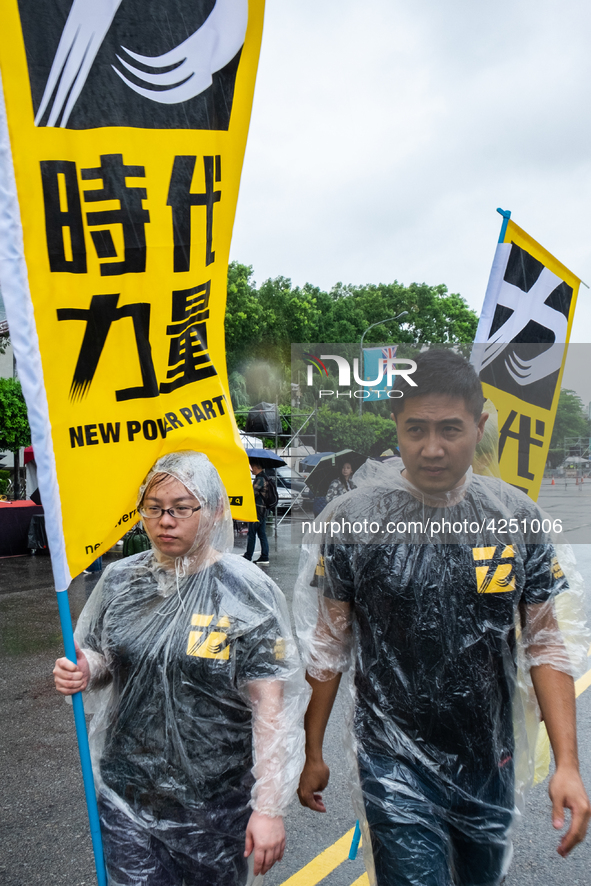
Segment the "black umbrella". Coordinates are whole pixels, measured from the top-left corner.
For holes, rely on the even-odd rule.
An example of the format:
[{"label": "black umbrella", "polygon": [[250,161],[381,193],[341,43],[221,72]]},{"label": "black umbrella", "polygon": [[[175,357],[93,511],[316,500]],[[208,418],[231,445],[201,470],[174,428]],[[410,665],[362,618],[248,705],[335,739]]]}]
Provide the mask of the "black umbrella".
[{"label": "black umbrella", "polygon": [[264,468],[276,468],[287,464],[283,459],[271,451],[260,448],[247,448],[245,450],[250,462],[251,461],[256,461]]},{"label": "black umbrella", "polygon": [[346,462],[350,463],[353,473],[366,461],[366,457],[350,449],[341,451],[337,453],[323,457],[314,468],[306,480],[308,486],[319,496],[325,495],[331,482],[335,479],[341,477],[341,469]]},{"label": "black umbrella", "polygon": [[299,464],[299,469],[300,473],[311,473],[320,460],[326,456],[331,456],[335,454],[333,451],[324,451],[306,456],[301,458]]}]

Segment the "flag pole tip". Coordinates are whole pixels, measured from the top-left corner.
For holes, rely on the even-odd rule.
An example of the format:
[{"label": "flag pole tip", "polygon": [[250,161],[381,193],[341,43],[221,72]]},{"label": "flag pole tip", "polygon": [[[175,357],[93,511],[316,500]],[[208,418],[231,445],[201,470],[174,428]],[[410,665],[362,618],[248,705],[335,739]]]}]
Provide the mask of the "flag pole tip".
[{"label": "flag pole tip", "polygon": [[500,208],[497,208],[497,212],[502,215],[505,219],[510,219],[511,215],[511,211],[507,210],[504,210]]}]

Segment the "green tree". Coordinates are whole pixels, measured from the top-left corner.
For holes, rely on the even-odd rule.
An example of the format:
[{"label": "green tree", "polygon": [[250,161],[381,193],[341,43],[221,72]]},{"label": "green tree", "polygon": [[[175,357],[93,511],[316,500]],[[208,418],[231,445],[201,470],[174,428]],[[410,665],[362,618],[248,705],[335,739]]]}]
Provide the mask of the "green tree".
[{"label": "green tree", "polygon": [[303,288],[295,288],[287,305],[287,335],[289,342],[304,342],[316,340],[310,337],[318,334],[321,316],[321,310],[319,303],[320,290],[306,283]]},{"label": "green tree", "polygon": [[[460,295],[448,292],[445,285],[432,286],[414,283],[407,287],[395,281],[389,284],[347,285],[339,283],[328,293],[308,283],[301,287],[293,287],[290,279],[282,276],[265,280],[257,290],[252,278],[252,267],[233,262],[229,265],[226,322],[226,336],[229,371],[236,369],[249,357],[256,356],[289,362],[291,343],[304,342],[317,343],[357,343],[367,328],[376,323],[365,342],[456,343],[473,341],[478,319]],[[407,314],[398,321],[381,322],[397,316],[403,312]]]},{"label": "green tree", "polygon": [[255,286],[251,281],[253,271],[252,266],[247,266],[233,261],[229,266],[228,273],[227,298],[225,321],[227,364],[230,373],[238,369],[245,357],[249,356],[262,340],[266,327],[263,310],[258,298]]},{"label": "green tree", "polygon": [[25,401],[22,392],[20,380],[13,378],[0,378],[0,451],[4,450],[13,452],[30,444],[30,432]]},{"label": "green tree", "polygon": [[239,372],[235,371],[229,374],[229,386],[232,403],[235,410],[240,408],[248,403],[248,397],[245,379]]},{"label": "green tree", "polygon": [[22,392],[20,381],[14,378],[0,378],[0,451],[5,450],[13,451],[15,458],[15,497],[19,499],[21,487],[18,478],[18,450],[22,447],[29,445],[31,440],[25,401]]},{"label": "green tree", "polygon": [[[235,404],[253,404],[261,399],[289,401],[291,343],[347,343],[358,346],[362,334],[375,323],[364,343],[381,343],[422,344],[432,342],[453,344],[473,341],[478,319],[459,294],[450,294],[444,285],[432,286],[414,283],[407,287],[399,283],[358,285],[337,283],[329,293],[307,283],[302,287],[293,287],[291,279],[282,276],[265,280],[258,288],[252,279],[253,267],[234,262],[229,265],[226,319],[226,343],[228,370],[231,376],[232,399]],[[375,411],[387,414],[387,405],[378,404]],[[390,320],[403,312],[407,313],[399,320]]]},{"label": "green tree", "polygon": [[[414,283],[407,287],[395,281],[391,284],[372,284],[361,286],[337,284],[331,292],[332,309],[324,319],[322,336],[314,340],[320,342],[358,342],[366,329],[378,323],[370,332],[364,342],[397,343],[453,343],[473,341],[478,321],[477,315],[470,309],[463,298],[457,294],[449,294],[446,285],[432,286]],[[398,320],[388,320],[406,311],[406,315]]]},{"label": "green tree", "polygon": [[343,449],[352,449],[365,456],[378,454],[397,445],[396,427],[393,421],[371,413],[364,413],[362,417],[355,413],[343,414],[327,406],[322,406],[318,412],[318,446],[319,450],[339,451]]},{"label": "green tree", "polygon": [[564,460],[565,454],[564,444],[565,438],[574,437],[589,438],[591,433],[590,424],[582,401],[577,393],[569,389],[561,388],[548,457],[551,466],[556,467]]},{"label": "green tree", "polygon": [[282,276],[264,281],[259,288],[257,295],[265,320],[265,330],[263,334],[263,339],[267,344],[282,345],[289,341],[289,325],[288,321],[289,309],[289,303],[293,295],[291,280]]}]

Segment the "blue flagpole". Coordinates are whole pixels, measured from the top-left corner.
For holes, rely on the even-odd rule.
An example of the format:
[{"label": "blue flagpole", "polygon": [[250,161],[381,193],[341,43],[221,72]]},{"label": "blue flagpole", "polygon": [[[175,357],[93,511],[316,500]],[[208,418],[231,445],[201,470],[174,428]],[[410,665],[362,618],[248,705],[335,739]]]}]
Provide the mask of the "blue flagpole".
[{"label": "blue flagpole", "polygon": [[503,220],[499,237],[499,243],[504,242],[504,238],[506,233],[508,222],[511,216],[511,211],[500,209],[502,208],[497,208],[497,212],[503,216]]},{"label": "blue flagpole", "polygon": [[[91,837],[94,854],[98,886],[107,886],[107,880],[100,827],[100,823],[90,755],[82,695],[77,692],[72,698],[75,725],[88,813]],[[58,608],[66,657],[75,664],[77,659],[74,641],[73,630],[67,590],[57,591]]]},{"label": "blue flagpole", "polygon": [[355,829],[348,857],[351,860],[355,860],[356,858],[361,836],[361,832],[359,822],[359,820],[356,821]]}]

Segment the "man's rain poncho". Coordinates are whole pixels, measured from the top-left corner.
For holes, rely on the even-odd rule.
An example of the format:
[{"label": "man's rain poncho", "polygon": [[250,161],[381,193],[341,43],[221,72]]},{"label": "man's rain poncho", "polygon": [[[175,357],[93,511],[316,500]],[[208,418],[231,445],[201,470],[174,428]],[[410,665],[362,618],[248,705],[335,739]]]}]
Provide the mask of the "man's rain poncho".
[{"label": "man's rain poncho", "polygon": [[[228,500],[217,471],[203,454],[183,452],[161,457],[139,491],[138,506],[153,476],[164,473],[180,481],[199,500],[201,517],[194,544],[185,556],[170,560],[155,548],[108,566],[79,618],[75,636],[91,665],[91,681],[86,696],[86,710],[94,713],[90,737],[99,802],[131,827],[157,836],[172,853],[183,853],[198,863],[202,854],[210,867],[223,869],[229,852],[239,859],[244,850],[244,831],[252,808],[269,816],[282,816],[294,793],[303,760],[303,715],[309,695],[291,632],[285,600],[277,586],[252,564],[232,554],[233,532]],[[240,882],[239,868],[229,882]],[[135,883],[122,871],[121,881]],[[118,886],[111,871],[110,886]]]},{"label": "man's rain poncho", "polygon": [[[443,821],[442,841],[450,828],[471,840],[500,842],[507,867],[510,859],[509,831],[516,799],[531,781],[538,717],[528,668],[542,663],[575,676],[583,668],[589,643],[580,603],[582,584],[569,546],[554,547],[541,528],[542,512],[527,496],[497,478],[474,475],[470,469],[462,486],[431,500],[403,477],[400,458],[381,463],[368,461],[354,476],[358,489],[334,501],[315,520],[304,543],[294,608],[306,666],[311,676],[323,681],[350,669],[354,703],[351,751],[363,787],[354,800],[359,818],[379,819],[381,809],[413,827],[413,840],[429,839]],[[559,628],[555,612],[564,613]],[[372,843],[366,830],[365,849]]]}]

